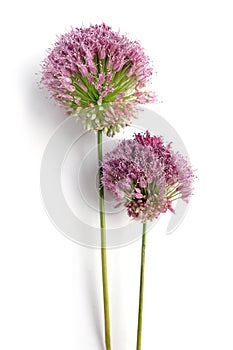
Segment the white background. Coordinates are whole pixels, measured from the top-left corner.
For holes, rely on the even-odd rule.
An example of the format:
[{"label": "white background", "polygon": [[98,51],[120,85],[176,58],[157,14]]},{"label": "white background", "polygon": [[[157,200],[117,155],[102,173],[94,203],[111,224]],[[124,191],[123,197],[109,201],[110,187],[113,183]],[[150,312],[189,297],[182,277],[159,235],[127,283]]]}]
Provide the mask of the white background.
[{"label": "white background", "polygon": [[[42,350],[98,350],[103,349],[103,322],[100,259],[99,251],[84,248],[73,243],[56,231],[44,211],[40,196],[39,181],[40,164],[44,149],[52,133],[65,117],[61,110],[45,98],[45,93],[38,89],[36,73],[47,49],[53,42],[57,33],[62,33],[74,25],[105,22],[141,41],[154,62],[158,74],[155,79],[158,94],[163,102],[153,108],[173,125],[183,139],[199,178],[191,207],[183,223],[173,235],[166,236],[163,230],[156,230],[148,235],[146,267],[143,349],[178,350],[232,350],[233,303],[232,299],[233,291],[232,272],[233,268],[232,203],[232,130],[230,123],[233,116],[232,90],[233,86],[232,18],[231,1],[193,1],[104,1],[22,1],[4,3],[1,13],[1,186],[0,285],[0,348],[4,350],[25,349]],[[111,304],[113,350],[135,350],[139,272],[140,241],[124,248],[108,251]]]}]

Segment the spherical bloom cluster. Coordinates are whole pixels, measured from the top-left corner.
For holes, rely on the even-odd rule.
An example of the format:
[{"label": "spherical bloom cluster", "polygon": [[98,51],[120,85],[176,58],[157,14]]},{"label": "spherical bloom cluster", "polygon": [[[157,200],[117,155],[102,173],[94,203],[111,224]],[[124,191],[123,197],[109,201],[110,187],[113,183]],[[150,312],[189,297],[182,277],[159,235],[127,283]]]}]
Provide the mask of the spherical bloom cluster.
[{"label": "spherical bloom cluster", "polygon": [[174,212],[172,205],[172,201],[181,198],[187,202],[192,194],[192,184],[194,177],[192,169],[185,158],[179,152],[175,153],[172,149],[171,144],[166,145],[161,137],[151,136],[148,131],[144,134],[136,134],[132,140],[124,140],[118,144],[116,148],[105,156],[102,166],[103,173],[102,182],[104,187],[112,192],[117,200],[127,208],[128,215],[143,222],[157,218],[168,209]]},{"label": "spherical bloom cluster", "polygon": [[[48,56],[43,63],[42,78],[42,83],[51,91],[52,95],[61,105],[65,106],[69,113],[79,115],[80,110],[85,109],[89,109],[104,104],[112,106],[113,103],[123,104],[127,102],[126,106],[131,111],[131,105],[139,104],[143,104],[155,101],[155,94],[146,90],[146,85],[150,81],[152,73],[152,69],[149,64],[149,59],[145,54],[143,49],[137,41],[131,41],[127,37],[115,32],[109,27],[104,24],[99,25],[92,25],[88,28],[75,28],[60,37],[53,47],[49,52]],[[117,116],[117,121],[113,120],[107,122],[114,129],[115,125],[122,126],[126,120],[129,124],[130,118],[129,113],[125,114],[121,111]],[[107,121],[104,115],[96,123],[90,122],[87,123],[89,128],[97,129],[103,129],[107,126],[102,125],[102,120]],[[119,122],[122,116],[123,122]]]}]

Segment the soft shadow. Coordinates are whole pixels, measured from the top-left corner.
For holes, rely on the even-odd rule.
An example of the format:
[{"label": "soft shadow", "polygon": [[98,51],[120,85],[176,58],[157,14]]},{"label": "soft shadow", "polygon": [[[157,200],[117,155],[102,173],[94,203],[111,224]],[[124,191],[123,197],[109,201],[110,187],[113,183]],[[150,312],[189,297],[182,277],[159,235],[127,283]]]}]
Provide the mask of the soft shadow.
[{"label": "soft shadow", "polygon": [[103,326],[104,324],[101,315],[101,307],[103,303],[103,300],[98,297],[98,295],[97,291],[100,286],[100,285],[96,279],[101,278],[101,274],[100,273],[96,274],[95,269],[96,264],[96,260],[94,258],[90,263],[90,259],[88,259],[89,263],[90,264],[86,264],[86,288],[88,300],[90,301],[89,304],[90,308],[89,311],[91,315],[93,320],[93,324],[99,343],[101,350],[104,346],[103,331]]},{"label": "soft shadow", "polygon": [[25,118],[29,118],[28,119],[29,124],[34,124],[37,128],[44,129],[48,129],[53,131],[58,125],[66,119],[66,114],[64,109],[56,105],[56,104],[53,100],[49,98],[49,92],[45,88],[41,88],[40,83],[40,77],[41,79],[40,71],[41,69],[38,61],[33,61],[26,62],[22,67],[21,72],[21,76],[22,96],[24,100],[25,106],[27,113],[25,113]]},{"label": "soft shadow", "polygon": [[[36,130],[36,136],[44,138],[44,133],[52,135],[55,130],[67,117],[65,110],[58,106],[57,106],[55,102],[49,98],[49,93],[44,89],[39,86],[40,76],[40,69],[39,62],[33,61],[27,62],[22,67],[20,75],[22,90],[22,97],[24,102],[24,106],[27,112],[25,113],[24,117],[28,119],[27,122],[30,127]],[[75,264],[79,264],[80,269],[80,259],[82,266],[82,272],[83,276],[82,281],[82,288],[85,292],[85,303],[87,307],[85,311],[89,319],[92,320],[92,324],[98,343],[100,350],[104,348],[103,329],[103,320],[101,311],[102,307],[101,290],[101,283],[99,279],[102,273],[96,272],[96,254],[94,250],[86,250],[86,254],[82,254],[82,257],[78,259],[76,255]],[[75,290],[79,287],[79,283],[77,281],[77,276],[75,273],[74,280]],[[75,253],[77,254],[77,249],[75,249]]]},{"label": "soft shadow", "polygon": [[[91,325],[91,329],[85,332],[92,334],[94,333],[96,337],[96,343],[95,350],[102,350],[104,347],[104,326],[103,307],[102,290],[101,273],[100,254],[100,250],[89,249],[81,247],[77,247],[74,251],[75,256],[74,257],[75,264],[81,272],[78,277],[79,282],[77,280],[77,276],[75,272],[75,288],[77,291],[77,296],[79,293],[80,279],[82,282],[82,288],[85,292],[85,296],[86,297],[82,298],[82,302],[85,302],[85,319],[88,320],[88,325]],[[80,249],[84,250],[80,257]],[[81,300],[76,303],[79,304]],[[81,260],[81,266],[79,265]],[[85,327],[84,323],[82,327]]]}]

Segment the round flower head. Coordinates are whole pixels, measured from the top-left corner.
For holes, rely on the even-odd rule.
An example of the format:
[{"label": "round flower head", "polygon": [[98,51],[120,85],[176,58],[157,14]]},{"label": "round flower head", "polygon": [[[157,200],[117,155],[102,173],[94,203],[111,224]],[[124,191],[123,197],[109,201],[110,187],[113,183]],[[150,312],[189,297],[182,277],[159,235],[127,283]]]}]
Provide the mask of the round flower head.
[{"label": "round flower head", "polygon": [[144,134],[136,134],[133,140],[125,140],[119,143],[116,148],[105,156],[102,165],[103,172],[102,183],[105,188],[111,191],[119,202],[124,204],[130,217],[141,220],[143,222],[157,218],[160,214],[166,212],[169,208],[173,213],[172,201],[181,198],[188,202],[192,192],[193,172],[186,159],[179,153],[174,153],[170,144],[166,146],[161,137],[151,136],[148,131]]},{"label": "round flower head", "polygon": [[[143,104],[156,101],[154,93],[146,90],[146,86],[150,79],[152,74],[152,69],[149,64],[149,60],[139,42],[130,40],[125,36],[119,34],[104,24],[99,25],[92,25],[88,28],[75,28],[60,37],[53,47],[49,52],[48,57],[43,61],[42,82],[51,92],[52,96],[63,106],[67,109],[68,113],[78,115],[82,111],[81,116],[85,121],[85,125],[88,129],[103,130],[107,132],[111,130],[110,134],[118,131],[119,127],[125,126],[136,113],[135,104]],[[115,105],[121,106],[116,109],[114,118],[109,118],[108,113]],[[95,106],[101,106],[105,105],[102,111]]]}]

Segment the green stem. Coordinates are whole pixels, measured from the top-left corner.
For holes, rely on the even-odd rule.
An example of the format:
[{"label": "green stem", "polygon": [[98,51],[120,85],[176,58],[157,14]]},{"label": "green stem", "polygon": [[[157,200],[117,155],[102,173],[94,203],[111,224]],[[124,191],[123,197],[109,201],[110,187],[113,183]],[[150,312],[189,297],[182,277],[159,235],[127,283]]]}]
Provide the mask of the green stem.
[{"label": "green stem", "polygon": [[106,350],[111,350],[110,327],[110,321],[109,304],[108,289],[107,266],[106,242],[106,226],[105,222],[104,201],[104,189],[101,182],[102,176],[102,167],[101,169],[102,163],[102,130],[98,130],[98,151],[99,173],[99,207],[100,217],[101,239],[101,248],[102,270],[103,296],[104,306],[105,331],[105,336]]},{"label": "green stem", "polygon": [[137,341],[137,350],[141,350],[142,330],[142,324],[143,306],[144,286],[144,276],[145,262],[145,258],[146,238],[146,223],[143,223],[143,232],[142,239],[141,258],[141,267],[140,286],[139,306],[138,318],[138,322]]}]

